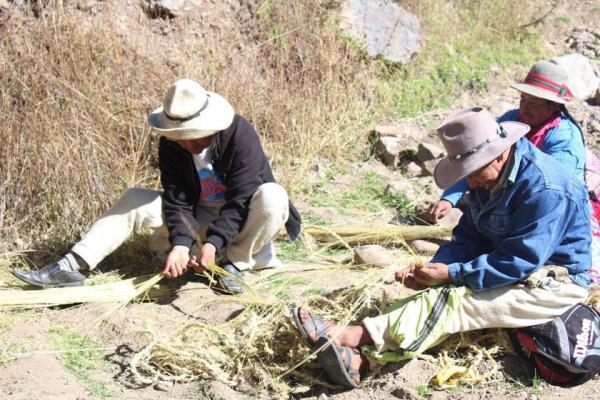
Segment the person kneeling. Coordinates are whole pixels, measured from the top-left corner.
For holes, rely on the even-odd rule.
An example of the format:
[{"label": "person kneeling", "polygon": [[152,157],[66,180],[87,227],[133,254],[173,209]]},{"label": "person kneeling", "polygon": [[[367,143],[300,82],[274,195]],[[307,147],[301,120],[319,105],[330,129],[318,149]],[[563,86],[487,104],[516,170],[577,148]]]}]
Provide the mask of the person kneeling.
[{"label": "person kneeling", "polygon": [[122,196],[90,229],[68,254],[38,271],[12,271],[16,277],[30,284],[44,288],[82,285],[86,277],[85,272],[93,269],[137,230],[144,227],[154,229],[151,246],[156,254],[165,254],[162,273],[169,278],[184,276],[190,266],[200,272],[220,258],[222,266],[230,275],[218,277],[221,289],[231,293],[243,292],[241,271],[281,266],[272,243],[284,225],[291,241],[299,237],[301,220],[283,187],[276,183],[256,131],[248,121],[235,113],[230,103],[220,95],[207,91],[197,82],[185,78],[174,83],[168,91],[161,106],[150,115],[148,121],[154,131],[161,135],[159,143],[159,165],[163,192],[137,188],[127,190]]}]

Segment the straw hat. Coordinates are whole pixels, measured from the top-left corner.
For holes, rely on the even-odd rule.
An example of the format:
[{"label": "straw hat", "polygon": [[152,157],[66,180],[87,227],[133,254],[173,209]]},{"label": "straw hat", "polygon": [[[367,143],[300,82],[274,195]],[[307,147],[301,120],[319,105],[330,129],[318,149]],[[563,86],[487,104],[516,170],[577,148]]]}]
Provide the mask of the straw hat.
[{"label": "straw hat", "polygon": [[195,81],[187,79],[181,79],[174,83],[168,91],[161,106],[151,113],[148,120],[154,131],[173,140],[186,140],[197,139],[212,135],[229,127],[234,119],[234,110],[230,103],[219,94],[207,91]]},{"label": "straw hat", "polygon": [[509,122],[497,123],[493,116],[485,108],[477,107],[458,111],[446,118],[437,129],[437,133],[448,155],[437,164],[434,174],[435,181],[440,188],[445,189],[491,162],[520,138],[524,136],[530,129],[528,125],[517,122]]},{"label": "straw hat", "polygon": [[533,65],[523,82],[511,84],[513,88],[536,97],[562,104],[569,102],[573,99],[573,95],[567,86],[568,72],[557,64],[549,61],[542,60]]}]

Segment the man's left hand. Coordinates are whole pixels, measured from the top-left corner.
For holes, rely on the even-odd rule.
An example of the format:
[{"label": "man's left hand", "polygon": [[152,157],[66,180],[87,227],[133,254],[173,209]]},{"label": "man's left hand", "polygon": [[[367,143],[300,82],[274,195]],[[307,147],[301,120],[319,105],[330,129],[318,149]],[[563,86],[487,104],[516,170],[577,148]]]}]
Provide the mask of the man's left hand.
[{"label": "man's left hand", "polygon": [[447,265],[442,263],[432,263],[425,266],[414,263],[405,269],[396,273],[395,280],[403,282],[406,286],[415,290],[421,290],[428,287],[434,287],[452,283],[452,282]]}]

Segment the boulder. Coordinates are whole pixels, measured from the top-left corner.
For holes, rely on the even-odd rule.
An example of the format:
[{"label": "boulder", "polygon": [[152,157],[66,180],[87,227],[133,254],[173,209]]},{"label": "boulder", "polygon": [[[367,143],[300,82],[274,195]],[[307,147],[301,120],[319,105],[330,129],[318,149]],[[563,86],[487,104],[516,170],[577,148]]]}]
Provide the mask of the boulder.
[{"label": "boulder", "polygon": [[445,153],[443,148],[436,144],[425,142],[421,142],[423,143],[419,143],[417,152],[416,156],[419,161],[424,162],[436,159],[443,157]]},{"label": "boulder", "polygon": [[347,34],[360,42],[365,48],[370,57],[380,56],[389,61],[406,64],[413,54],[419,50],[421,41],[419,20],[414,15],[406,11],[396,3],[384,0],[343,0],[341,12],[343,27]]},{"label": "boulder", "polygon": [[397,124],[380,124],[375,126],[371,133],[377,139],[384,137],[397,137],[398,147],[400,148],[400,152],[412,152],[414,155],[418,149],[418,144],[428,136],[429,132],[420,128],[410,123],[401,123]]},{"label": "boulder", "polygon": [[378,245],[364,245],[362,246],[358,246],[354,248],[354,263],[360,265],[364,265],[376,267],[385,267],[391,265],[395,260],[393,254],[382,246]]},{"label": "boulder", "polygon": [[396,165],[398,161],[399,155],[402,149],[402,143],[401,139],[395,136],[381,136],[378,140],[375,146],[376,153],[381,159],[385,165],[392,167]]},{"label": "boulder", "polygon": [[589,59],[581,54],[574,53],[552,59],[553,62],[567,70],[569,74],[568,86],[575,97],[584,100],[594,97],[600,81],[595,74],[591,63]]}]

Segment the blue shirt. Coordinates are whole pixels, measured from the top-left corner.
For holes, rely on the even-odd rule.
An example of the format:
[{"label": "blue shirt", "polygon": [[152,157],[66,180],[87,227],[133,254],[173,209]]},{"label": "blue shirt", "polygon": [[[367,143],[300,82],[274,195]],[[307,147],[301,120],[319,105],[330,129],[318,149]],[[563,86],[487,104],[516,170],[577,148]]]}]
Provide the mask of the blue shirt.
[{"label": "blue shirt", "polygon": [[480,188],[470,190],[466,197],[467,208],[458,224],[453,231],[453,240],[440,248],[431,261],[448,264],[450,275],[456,285],[463,285],[478,291],[511,284],[522,280],[544,265],[562,266],[568,269],[571,279],[585,288],[589,283],[588,269],[591,265],[591,247],[590,214],[585,187],[572,175],[564,173],[564,165],[542,152],[527,140],[523,138],[515,143],[512,157],[514,162],[505,184],[492,196],[490,191]]},{"label": "blue shirt", "polygon": [[[563,165],[563,169],[573,174],[583,183],[584,179],[585,157],[585,147],[583,135],[578,125],[569,118],[566,114],[561,111],[560,114],[561,121],[558,126],[550,129],[541,143],[540,150],[556,159]],[[468,188],[467,180],[461,180],[451,187],[445,190],[442,196],[443,199],[455,205]],[[514,121],[518,121],[519,117],[519,109],[514,109],[506,113],[499,118],[497,122]]]}]

